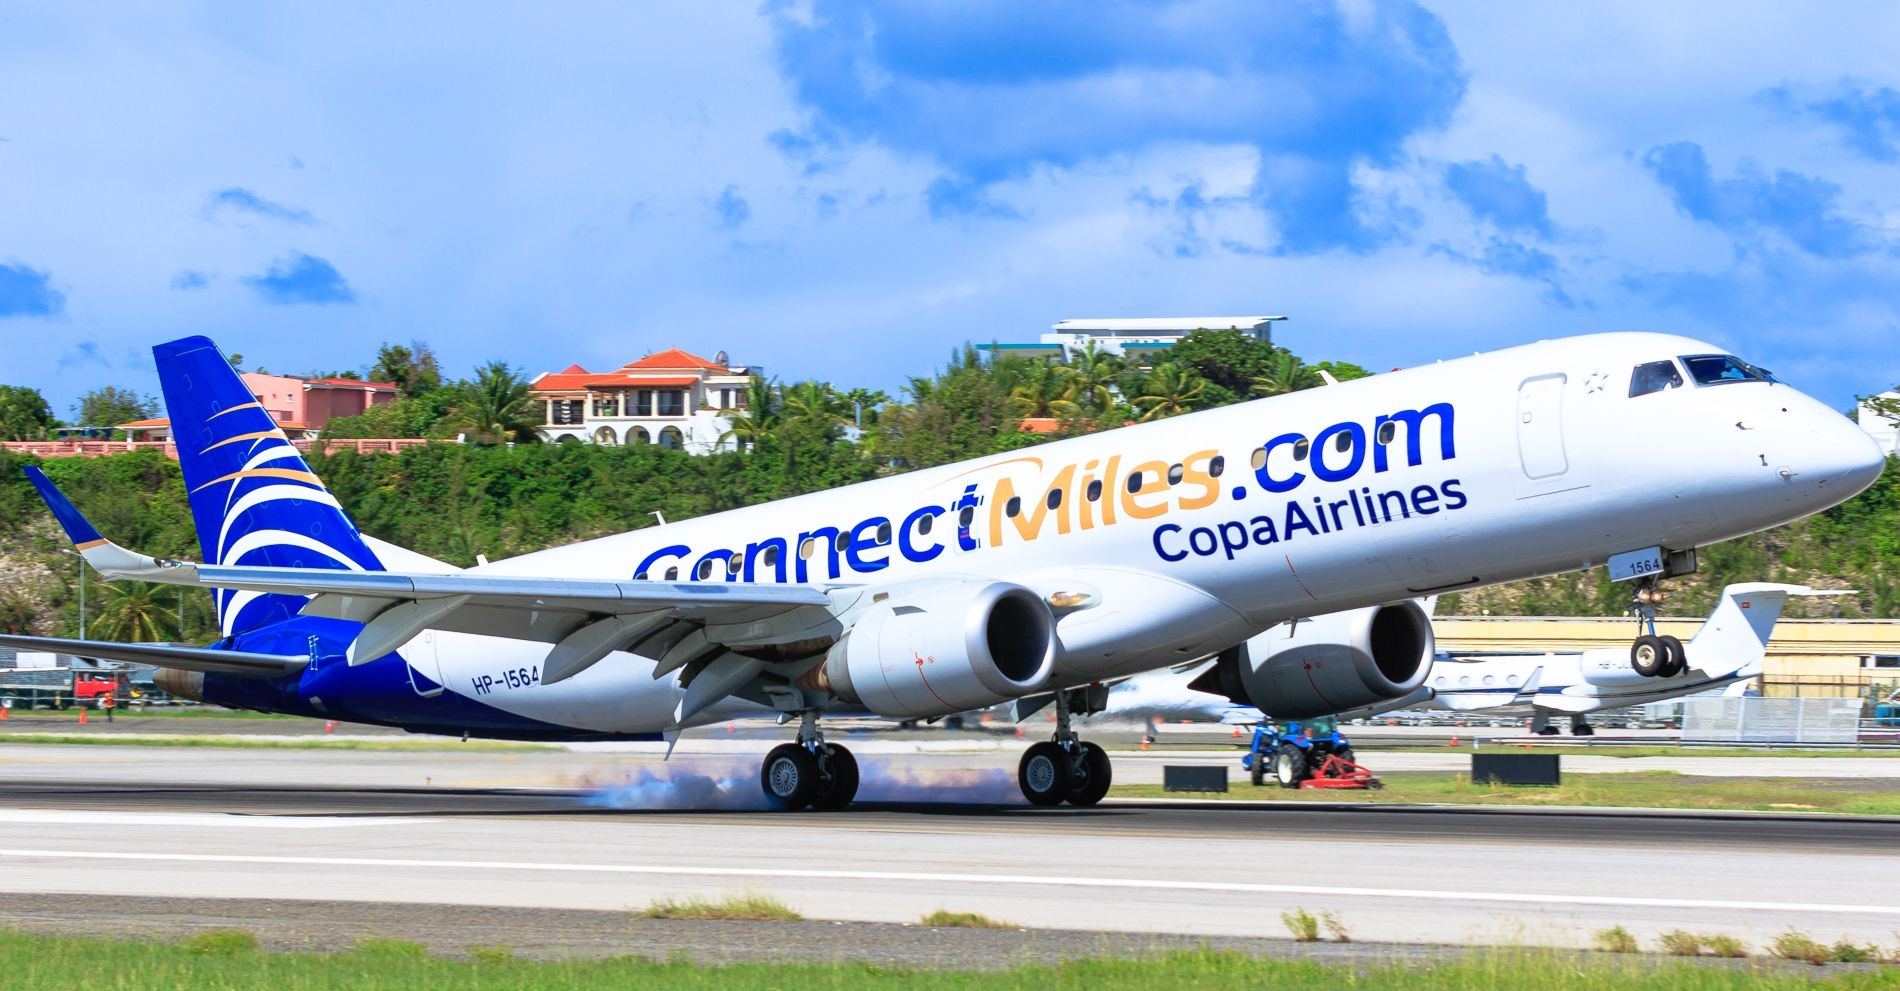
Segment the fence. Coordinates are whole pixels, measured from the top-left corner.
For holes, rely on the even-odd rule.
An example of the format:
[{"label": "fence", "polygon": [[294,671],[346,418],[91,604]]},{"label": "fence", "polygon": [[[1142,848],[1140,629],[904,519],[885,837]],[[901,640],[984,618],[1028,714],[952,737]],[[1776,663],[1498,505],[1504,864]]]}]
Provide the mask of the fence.
[{"label": "fence", "polygon": [[1845,743],[1857,743],[1862,704],[1858,698],[1786,698],[1748,697],[1684,700],[1681,739],[1686,742]]}]

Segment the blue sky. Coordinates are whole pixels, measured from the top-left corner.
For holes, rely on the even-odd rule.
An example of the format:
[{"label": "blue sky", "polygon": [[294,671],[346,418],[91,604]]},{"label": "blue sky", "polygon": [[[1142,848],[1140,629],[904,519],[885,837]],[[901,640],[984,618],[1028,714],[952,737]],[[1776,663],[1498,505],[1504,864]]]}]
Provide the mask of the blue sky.
[{"label": "blue sky", "polygon": [[167,4],[97,13],[60,3],[0,7],[0,211],[0,381],[39,384],[62,415],[81,391],[106,382],[154,391],[149,345],[200,332],[276,372],[364,367],[381,341],[429,340],[454,372],[497,357],[528,370],[612,366],[671,345],[764,365],[777,376],[896,388],[964,340],[1029,339],[1063,317],[1285,313],[1278,338],[1304,354],[1386,368],[1554,336],[1633,327],[1689,333],[1734,349],[1837,405],[1900,380],[1900,7],[1830,4],[1822,17],[1787,4],[1384,2],[810,2],[562,5],[558,19],[523,5],[479,5],[455,16],[405,5]]}]

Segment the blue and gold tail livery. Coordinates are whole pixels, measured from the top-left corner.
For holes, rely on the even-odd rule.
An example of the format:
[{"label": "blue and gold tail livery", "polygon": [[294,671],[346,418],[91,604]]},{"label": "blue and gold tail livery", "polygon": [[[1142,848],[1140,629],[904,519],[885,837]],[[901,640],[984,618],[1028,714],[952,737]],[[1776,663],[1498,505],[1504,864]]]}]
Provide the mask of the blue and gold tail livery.
[{"label": "blue and gold tail livery", "polygon": [[[345,513],[219,349],[206,337],[188,337],[155,346],[156,364],[205,561],[216,564],[382,571],[383,567]],[[216,594],[220,626],[227,636],[295,616],[307,600],[302,596],[223,590]]]}]

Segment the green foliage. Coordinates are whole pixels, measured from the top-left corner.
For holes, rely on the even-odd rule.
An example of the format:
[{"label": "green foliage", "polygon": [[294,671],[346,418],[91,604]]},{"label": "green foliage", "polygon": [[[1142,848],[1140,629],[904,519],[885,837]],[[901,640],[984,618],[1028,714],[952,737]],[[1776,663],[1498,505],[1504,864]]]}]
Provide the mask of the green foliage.
[{"label": "green foliage", "polygon": [[921,917],[918,924],[923,926],[942,928],[1002,929],[1017,928],[1013,924],[996,920],[979,913],[967,912],[952,912],[948,910],[940,909]]},{"label": "green foliage", "polygon": [[1601,930],[1594,934],[1594,944],[1599,950],[1610,953],[1628,954],[1638,952],[1637,939],[1620,924],[1607,929]]},{"label": "green foliage", "polygon": [[511,442],[532,443],[538,439],[537,429],[542,421],[529,394],[530,384],[504,362],[494,361],[477,368],[475,380],[457,383],[444,424],[448,429],[465,434],[471,443],[489,445]]},{"label": "green foliage", "polygon": [[1236,397],[1245,398],[1251,396],[1255,381],[1270,380],[1284,368],[1278,366],[1279,357],[1287,352],[1244,331],[1231,329],[1215,331],[1198,330],[1181,339],[1165,351],[1167,362],[1194,371],[1200,377],[1227,390]]},{"label": "green foliage", "polygon": [[1321,919],[1304,909],[1298,907],[1281,912],[1281,920],[1295,941],[1300,942],[1317,942],[1320,938]]},{"label": "green foliage", "polygon": [[637,913],[637,917],[648,919],[692,920],[783,921],[801,921],[803,916],[771,896],[755,893],[732,895],[717,902],[698,897],[682,899],[665,898],[656,901]]},{"label": "green foliage", "polygon": [[0,385],[0,440],[38,440],[46,437],[50,429],[58,424],[47,402],[38,390],[23,386]]},{"label": "green foliage", "polygon": [[389,402],[373,406],[357,416],[338,418],[330,421],[321,429],[324,438],[419,438],[443,435],[437,426],[450,412],[456,402],[463,394],[454,388],[439,388],[416,395],[401,395]]},{"label": "green foliage", "polygon": [[1771,943],[1769,948],[1774,955],[1783,959],[1810,963],[1818,966],[1827,962],[1832,954],[1832,949],[1797,930],[1790,929],[1778,935]]},{"label": "green foliage", "polygon": [[1146,378],[1142,386],[1143,392],[1132,401],[1141,411],[1140,420],[1147,421],[1169,417],[1202,408],[1203,397],[1210,385],[1193,367],[1168,362],[1157,366]]},{"label": "green foliage", "polygon": [[255,951],[258,947],[258,941],[255,935],[245,930],[227,929],[218,929],[197,934],[184,940],[182,946],[189,953],[203,955],[230,955]]},{"label": "green foliage", "polygon": [[442,387],[442,378],[435,354],[427,343],[417,340],[408,345],[384,343],[379,350],[376,362],[370,370],[370,380],[395,383],[403,397],[415,398],[437,390]]},{"label": "green foliage", "polygon": [[1736,959],[1747,957],[1748,953],[1746,944],[1738,938],[1727,934],[1711,934],[1703,937],[1709,953],[1717,957]]},{"label": "green foliage", "polygon": [[110,429],[120,424],[156,417],[159,407],[156,398],[113,386],[107,385],[84,394],[74,408],[75,425]]},{"label": "green foliage", "polygon": [[1699,956],[1704,950],[1704,940],[1702,936],[1679,929],[1664,932],[1658,939],[1659,946],[1667,954],[1678,956]]},{"label": "green foliage", "polygon": [[1372,372],[1358,365],[1349,362],[1327,361],[1321,361],[1311,366],[1315,372],[1323,371],[1333,376],[1336,381],[1343,382],[1371,376]]}]

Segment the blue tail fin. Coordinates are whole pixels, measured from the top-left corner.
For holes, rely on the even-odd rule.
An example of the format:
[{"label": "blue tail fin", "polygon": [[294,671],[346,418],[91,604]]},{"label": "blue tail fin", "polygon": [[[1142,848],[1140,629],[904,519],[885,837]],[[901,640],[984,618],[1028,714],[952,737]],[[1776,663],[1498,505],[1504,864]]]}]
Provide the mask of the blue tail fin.
[{"label": "blue tail fin", "polygon": [[[368,571],[385,570],[357,529],[218,348],[206,337],[189,337],[155,346],[154,354],[204,560],[210,563]],[[293,617],[306,602],[304,597],[225,590],[217,594],[219,624],[226,635]]]}]

